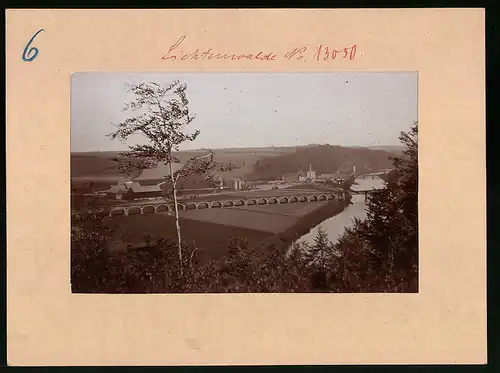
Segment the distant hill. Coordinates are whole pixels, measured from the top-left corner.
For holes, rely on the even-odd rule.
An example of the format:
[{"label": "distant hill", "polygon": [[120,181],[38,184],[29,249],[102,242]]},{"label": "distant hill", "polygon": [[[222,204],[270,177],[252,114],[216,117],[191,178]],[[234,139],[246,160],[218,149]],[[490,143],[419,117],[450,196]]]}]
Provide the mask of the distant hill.
[{"label": "distant hill", "polygon": [[396,154],[400,154],[404,151],[404,146],[394,145],[378,145],[376,146],[369,146],[365,147],[361,146],[353,146],[352,148],[360,149],[364,148],[366,149],[377,150],[381,150],[391,152]]},{"label": "distant hill", "polygon": [[387,146],[382,145],[380,146],[373,146],[367,147],[368,149],[377,150],[382,150],[399,154],[403,152],[405,148],[404,146],[390,145],[385,145]]},{"label": "distant hill", "polygon": [[366,148],[358,148],[326,145],[317,146],[297,149],[293,152],[256,161],[253,172],[247,178],[254,180],[266,180],[275,179],[286,173],[292,173],[301,170],[305,171],[309,169],[310,164],[315,171],[322,173],[334,173],[340,170],[352,169],[352,165],[356,165],[356,172],[362,172],[374,170],[385,169],[392,167],[392,163],[389,157],[395,154],[384,150],[377,150]]},{"label": "distant hill", "polygon": [[[115,163],[111,159],[119,155],[119,152],[76,152],[71,154],[71,178],[75,180],[106,180],[108,181],[119,180],[125,177],[117,168]],[[217,149],[213,149],[215,161],[223,163],[232,163],[240,166],[238,169],[225,173],[226,177],[239,176],[243,176],[252,172],[255,162],[260,159],[272,157],[295,152],[296,147],[271,147],[267,148],[239,148]],[[199,155],[207,154],[207,149],[198,149],[200,150],[181,151],[176,154],[177,158],[182,162],[186,161],[190,158]]]},{"label": "distant hill", "polygon": [[[373,169],[382,168],[389,168],[393,165],[387,158],[394,153],[383,150],[325,145],[310,144],[302,146],[290,147],[268,147],[213,149],[215,161],[223,163],[231,163],[241,166],[237,169],[224,174],[225,179],[237,176],[255,180],[266,180],[278,178],[285,173],[296,172],[300,169],[307,170],[310,163],[318,172],[327,173],[336,172],[338,168],[350,168],[354,164],[359,172],[366,166]],[[120,152],[80,152],[71,154],[71,176],[72,180],[103,181],[114,182],[125,177],[117,168],[111,158],[118,156]],[[206,154],[206,148],[197,150],[181,151],[176,154],[180,161],[184,162],[194,156]]]},{"label": "distant hill", "polygon": [[115,178],[121,175],[115,164],[111,159],[112,158],[118,155],[118,152],[90,152],[86,153],[71,153],[71,177],[73,178],[77,177],[96,176],[103,178]]}]

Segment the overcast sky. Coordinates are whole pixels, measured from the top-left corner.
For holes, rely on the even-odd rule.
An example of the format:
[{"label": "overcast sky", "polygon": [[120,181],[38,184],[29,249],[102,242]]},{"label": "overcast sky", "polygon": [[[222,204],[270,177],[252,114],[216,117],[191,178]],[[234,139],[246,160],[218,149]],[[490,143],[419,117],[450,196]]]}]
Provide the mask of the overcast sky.
[{"label": "overcast sky", "polygon": [[134,97],[125,90],[125,82],[154,82],[159,84],[179,80],[188,85],[187,96],[191,113],[196,113],[196,118],[188,127],[190,132],[196,129],[201,131],[199,138],[182,149],[242,147],[289,146],[317,143],[352,146],[399,145],[398,137],[401,131],[407,131],[417,119],[417,72],[399,73],[212,73],[123,73],[89,72],[73,74],[71,81],[71,148],[73,152],[91,151],[124,150],[128,148],[127,143],[109,139],[104,136],[114,130],[112,123],[117,123],[125,119],[127,114],[122,111],[124,104]]}]

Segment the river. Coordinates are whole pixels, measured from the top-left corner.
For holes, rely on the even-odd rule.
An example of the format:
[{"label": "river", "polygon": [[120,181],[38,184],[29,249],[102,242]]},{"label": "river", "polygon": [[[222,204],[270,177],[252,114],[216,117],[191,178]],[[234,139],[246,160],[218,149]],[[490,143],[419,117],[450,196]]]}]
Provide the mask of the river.
[{"label": "river", "polygon": [[[318,228],[321,227],[325,230],[328,235],[330,241],[335,242],[337,241],[344,231],[346,227],[351,226],[355,217],[363,220],[366,216],[366,210],[365,195],[352,195],[352,203],[345,208],[343,212],[324,221],[315,227],[308,233],[301,237],[298,241],[304,241],[308,243],[314,243]],[[367,190],[384,188],[384,181],[376,176],[373,180],[371,176],[366,179],[358,178],[355,180],[357,184],[355,184],[350,188],[353,190]]]}]

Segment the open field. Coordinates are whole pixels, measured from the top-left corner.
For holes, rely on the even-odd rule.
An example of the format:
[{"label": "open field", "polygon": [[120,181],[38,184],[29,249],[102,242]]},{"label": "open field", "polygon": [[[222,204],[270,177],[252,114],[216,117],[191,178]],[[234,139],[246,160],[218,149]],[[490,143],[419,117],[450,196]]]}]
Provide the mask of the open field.
[{"label": "open field", "polygon": [[279,215],[262,212],[255,210],[247,210],[230,208],[226,209],[212,209],[192,210],[179,213],[183,218],[214,223],[227,226],[244,228],[272,233],[276,234],[288,228],[297,222],[298,217],[294,216]]},{"label": "open field", "polygon": [[[194,241],[199,249],[204,249],[201,252],[201,257],[204,261],[218,258],[228,251],[227,237],[246,237],[250,245],[255,245],[263,240],[272,236],[271,232],[262,231],[233,226],[227,226],[205,221],[181,218],[180,223],[181,230],[183,237],[186,241]],[[160,237],[173,240],[176,235],[174,217],[166,214],[156,214],[152,215],[146,215],[124,216],[113,218],[109,224],[113,227],[115,231],[113,235],[108,237],[112,250],[122,250],[126,249],[127,244],[136,245],[144,244],[145,240],[145,235],[148,234],[153,238]]]},{"label": "open field", "polygon": [[258,205],[235,207],[231,208],[235,210],[248,211],[254,211],[263,214],[268,214],[286,217],[290,216],[293,217],[301,217],[310,213],[327,204],[328,202],[320,202],[302,203],[280,204]]},{"label": "open field", "polygon": [[[317,202],[304,204],[279,204],[259,206],[246,206],[223,209],[220,208],[184,211],[180,211],[180,223],[183,237],[190,241],[194,240],[197,244],[201,248],[225,247],[226,237],[234,237],[239,236],[248,238],[250,244],[256,244],[262,240],[291,228],[303,217],[325,206],[329,202]],[[172,212],[147,215],[136,215],[115,217],[111,219],[110,224],[115,230],[114,237],[110,237],[116,247],[126,248],[127,243],[134,245],[144,242],[144,235],[149,234],[154,237],[175,237],[174,214]]]},{"label": "open field", "polygon": [[[194,242],[201,250],[202,260],[208,260],[217,259],[228,251],[227,240],[232,237],[239,237],[246,238],[250,247],[255,247],[262,252],[269,249],[269,245],[282,249],[325,219],[342,211],[344,207],[343,203],[331,201],[302,204],[274,205],[235,207],[228,209],[213,209],[193,210],[180,212],[180,220],[181,232],[184,240]],[[173,213],[159,213],[148,215],[117,216],[110,219],[108,224],[114,232],[107,237],[111,250],[125,250],[128,245],[137,246],[145,243],[145,235],[149,235],[153,238],[160,237],[172,240],[176,238],[175,223]]]}]

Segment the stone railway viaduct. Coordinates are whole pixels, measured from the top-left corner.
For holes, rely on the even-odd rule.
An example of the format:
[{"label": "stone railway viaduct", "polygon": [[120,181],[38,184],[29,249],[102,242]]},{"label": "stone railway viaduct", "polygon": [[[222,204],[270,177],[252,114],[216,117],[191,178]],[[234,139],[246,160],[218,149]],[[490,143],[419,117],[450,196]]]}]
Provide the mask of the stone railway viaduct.
[{"label": "stone railway viaduct", "polygon": [[[179,211],[193,210],[211,208],[225,208],[245,206],[275,204],[304,203],[335,200],[341,201],[345,199],[345,194],[342,192],[326,193],[309,195],[291,196],[262,197],[254,198],[227,200],[211,201],[207,202],[203,201],[195,201],[178,203],[178,207]],[[110,210],[110,216],[146,214],[165,212],[173,211],[173,206],[168,204],[155,204],[140,206],[130,206],[116,207]]]}]

